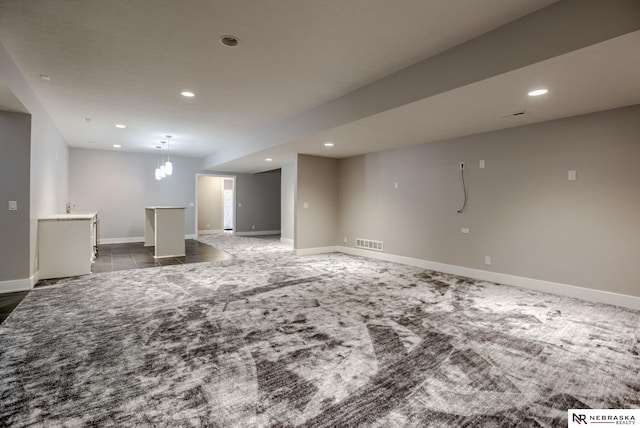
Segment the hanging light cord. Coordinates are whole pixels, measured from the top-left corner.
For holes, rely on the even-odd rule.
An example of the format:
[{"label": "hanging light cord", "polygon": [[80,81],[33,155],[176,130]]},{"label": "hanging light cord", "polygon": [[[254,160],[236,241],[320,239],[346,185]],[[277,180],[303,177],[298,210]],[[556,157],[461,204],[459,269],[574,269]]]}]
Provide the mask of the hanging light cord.
[{"label": "hanging light cord", "polygon": [[462,208],[459,210],[457,210],[457,213],[461,213],[465,210],[467,203],[467,194],[465,182],[464,173],[464,168],[465,167],[461,168],[461,175],[463,187],[464,197],[464,202]]}]

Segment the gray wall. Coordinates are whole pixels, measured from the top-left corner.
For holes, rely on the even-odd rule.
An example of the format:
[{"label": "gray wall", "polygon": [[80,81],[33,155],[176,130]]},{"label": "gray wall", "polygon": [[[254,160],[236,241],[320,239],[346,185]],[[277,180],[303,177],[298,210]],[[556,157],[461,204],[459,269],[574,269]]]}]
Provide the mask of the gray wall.
[{"label": "gray wall", "polygon": [[298,155],[296,215],[295,224],[296,231],[295,244],[295,249],[303,249],[336,245],[337,241],[338,221],[338,160],[328,158],[306,155]]},{"label": "gray wall", "polygon": [[157,156],[153,154],[131,153],[112,150],[96,150],[72,148],[70,152],[69,183],[69,197],[76,205],[75,211],[82,212],[99,211],[101,239],[131,238],[144,236],[144,206],[160,205],[187,206],[185,213],[185,234],[195,234],[195,212],[189,203],[195,203],[195,175],[199,170],[201,163],[200,159],[172,156],[174,171],[172,176],[159,181],[155,180],[154,171],[157,165]]},{"label": "gray wall", "polygon": [[[351,247],[355,237],[383,240],[386,253],[631,295],[640,296],[640,267],[638,260],[640,245],[640,192],[637,187],[640,182],[640,106],[636,106],[538,124],[339,160],[339,237],[347,236]],[[455,213],[464,202],[458,162],[466,162],[465,174],[469,196],[467,209],[461,214]],[[577,181],[567,181],[568,170],[577,170]],[[492,257],[492,266],[483,265],[487,255]],[[479,169],[479,160],[486,160],[486,169]],[[461,228],[470,228],[470,234],[461,234]]]},{"label": "gray wall", "polygon": [[[31,117],[25,114],[0,111],[0,236],[0,281],[14,280],[28,278],[30,274],[29,256],[30,252],[30,163]],[[17,201],[18,211],[7,211],[9,200]]]},{"label": "gray wall", "polygon": [[2,44],[0,42],[0,79],[2,83],[14,96],[24,108],[23,113],[31,114],[30,159],[30,169],[26,170],[29,174],[29,229],[25,235],[29,242],[29,275],[22,279],[27,280],[36,273],[38,268],[37,253],[37,226],[39,217],[63,212],[68,193],[68,146],[51,119],[48,113],[27,82],[22,73]]},{"label": "gray wall", "polygon": [[283,166],[281,170],[281,224],[280,228],[281,232],[281,238],[284,239],[293,241],[295,236],[294,232],[295,216],[295,192],[297,168],[296,162],[292,164]]},{"label": "gray wall", "polygon": [[223,229],[224,210],[223,199],[223,178],[219,177],[205,176],[198,176],[198,231],[215,230],[219,231]]},{"label": "gray wall", "polygon": [[[144,207],[152,205],[175,205],[188,207],[185,213],[185,234],[195,234],[195,209],[189,205],[195,203],[196,173],[217,174],[213,171],[201,171],[202,160],[194,158],[172,156],[175,171],[170,178],[156,181],[153,172],[157,163],[157,156],[153,154],[133,153],[111,150],[95,150],[74,148],[70,150],[69,173],[69,197],[76,205],[75,212],[96,211],[100,213],[102,239],[136,238],[144,236]],[[251,231],[278,230],[280,226],[280,171],[253,175],[238,174],[236,180],[236,198],[241,207],[237,207],[236,231]]]},{"label": "gray wall", "polygon": [[281,186],[281,174],[279,170],[255,174],[238,174],[236,185],[236,232],[276,231],[280,230]]}]

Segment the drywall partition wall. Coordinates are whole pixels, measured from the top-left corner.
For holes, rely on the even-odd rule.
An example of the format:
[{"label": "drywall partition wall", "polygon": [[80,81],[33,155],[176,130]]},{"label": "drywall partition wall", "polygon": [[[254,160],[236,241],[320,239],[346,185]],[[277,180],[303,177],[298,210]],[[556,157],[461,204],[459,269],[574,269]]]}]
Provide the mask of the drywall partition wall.
[{"label": "drywall partition wall", "polygon": [[71,201],[76,204],[75,210],[79,212],[99,211],[101,242],[132,240],[140,240],[144,235],[144,206],[185,206],[185,235],[195,234],[195,216],[194,207],[190,204],[195,204],[195,187],[194,176],[200,171],[201,161],[195,158],[172,156],[173,167],[173,176],[160,180],[155,180],[154,171],[157,165],[157,156],[153,154],[133,153],[110,150],[95,150],[72,148],[70,152],[69,192]]},{"label": "drywall partition wall", "polygon": [[27,113],[31,114],[30,161],[30,216],[29,239],[30,243],[29,260],[30,272],[29,279],[31,283],[35,282],[38,265],[37,258],[37,217],[63,212],[68,193],[68,147],[48,113],[3,45],[0,42],[0,76],[3,86],[7,88]]},{"label": "drywall partition wall", "polygon": [[[637,164],[640,157],[640,105],[559,120],[340,160],[340,234],[348,237],[350,247],[355,237],[384,241],[385,253],[469,268],[640,297],[640,266],[637,259],[640,246],[640,191],[640,169]],[[463,202],[459,162],[466,162],[465,175],[469,198],[466,210],[458,215]],[[576,181],[568,181],[569,171],[576,171]],[[485,256],[490,256],[491,265],[485,265]],[[480,159],[485,161],[485,169],[479,167]]]},{"label": "drywall partition wall", "polygon": [[202,175],[198,177],[198,232],[219,231],[223,230],[224,209],[223,200],[223,178],[219,177],[207,176]]},{"label": "drywall partition wall", "polygon": [[63,213],[68,200],[68,189],[69,147],[44,109],[37,109],[38,114],[32,113],[31,156],[31,243],[32,275],[38,270],[37,250],[37,238],[38,218],[46,215]]},{"label": "drywall partition wall", "polygon": [[[0,111],[0,175],[0,236],[0,291],[12,291],[23,287],[10,286],[9,281],[22,280],[30,277],[29,251],[30,244],[30,141],[31,117],[26,114]],[[8,210],[9,201],[16,201],[16,210]]]},{"label": "drywall partition wall", "polygon": [[274,234],[280,232],[281,180],[280,169],[257,174],[238,174],[236,185],[236,233],[243,234]]},{"label": "drywall partition wall", "polygon": [[295,248],[301,255],[305,252],[299,250],[318,249],[337,245],[338,207],[338,161],[334,159],[307,155],[298,155],[297,168],[295,235]]},{"label": "drywall partition wall", "polygon": [[294,240],[295,208],[295,193],[297,166],[295,162],[293,163],[282,167],[281,172],[281,241],[288,244],[293,244]]}]

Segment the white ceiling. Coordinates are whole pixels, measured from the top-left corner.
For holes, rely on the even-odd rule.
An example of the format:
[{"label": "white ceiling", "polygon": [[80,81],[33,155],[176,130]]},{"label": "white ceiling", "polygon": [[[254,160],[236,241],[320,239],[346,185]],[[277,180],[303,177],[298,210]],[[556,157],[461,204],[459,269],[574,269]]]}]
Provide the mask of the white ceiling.
[{"label": "white ceiling", "polygon": [[[397,147],[436,141],[578,115],[640,103],[640,30],[601,43],[430,97],[409,104],[271,148],[225,163],[222,168],[231,171],[264,171],[266,157],[285,165],[294,160],[294,153],[340,158]],[[528,97],[525,88],[536,88],[542,80],[550,93],[541,97]],[[510,117],[503,117],[507,114],[522,111],[526,114]],[[333,142],[334,146],[330,148],[323,147],[325,142]]]},{"label": "white ceiling", "polygon": [[[5,45],[70,145],[76,147],[107,149],[117,143],[126,151],[151,152],[166,133],[173,135],[172,149],[175,154],[199,157],[212,155],[291,118],[551,4],[556,0],[267,0],[113,0],[0,0],[0,41]],[[267,169],[263,157],[274,157],[273,167],[286,163],[297,152],[339,157],[512,126],[640,102],[638,33],[627,35],[443,93],[293,141],[283,141],[264,151],[258,143],[252,153],[218,165],[218,170],[257,171]],[[525,99],[523,88],[542,77],[552,92],[545,100]],[[3,87],[0,75],[0,107],[19,107]],[[220,45],[219,37],[231,33],[241,40],[237,48]],[[529,114],[515,119],[496,119],[496,115],[524,108]],[[332,150],[316,147],[329,138],[337,144]],[[179,95],[183,89],[197,94],[190,100]],[[582,89],[599,82],[593,93]],[[115,129],[115,123],[126,123],[127,129]],[[40,79],[41,73],[51,76],[49,81]]]}]

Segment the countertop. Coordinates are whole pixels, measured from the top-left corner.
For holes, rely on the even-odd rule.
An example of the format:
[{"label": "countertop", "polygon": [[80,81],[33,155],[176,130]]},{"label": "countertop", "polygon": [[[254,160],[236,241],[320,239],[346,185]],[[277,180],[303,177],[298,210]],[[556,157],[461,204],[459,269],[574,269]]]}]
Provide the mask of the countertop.
[{"label": "countertop", "polygon": [[61,221],[84,220],[91,220],[98,214],[95,212],[91,213],[80,213],[60,214],[41,217],[37,219],[40,221]]},{"label": "countertop", "polygon": [[144,208],[147,209],[185,209],[188,207],[184,206],[148,206]]}]

